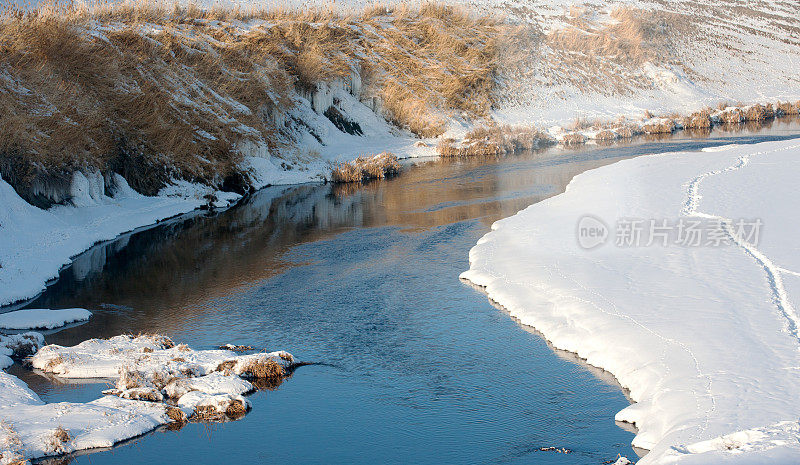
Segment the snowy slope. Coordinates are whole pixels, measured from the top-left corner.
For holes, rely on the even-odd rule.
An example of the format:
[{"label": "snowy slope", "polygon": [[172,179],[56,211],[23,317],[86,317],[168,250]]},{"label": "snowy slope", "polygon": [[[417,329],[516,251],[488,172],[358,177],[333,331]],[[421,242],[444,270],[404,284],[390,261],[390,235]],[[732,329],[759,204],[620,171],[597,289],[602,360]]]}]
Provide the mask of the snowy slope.
[{"label": "snowy slope", "polygon": [[[800,461],[800,381],[798,323],[800,253],[796,245],[800,194],[795,187],[795,176],[800,168],[800,140],[724,148],[715,152],[666,154],[627,160],[577,176],[563,194],[531,206],[512,217],[497,222],[470,252],[470,269],[461,276],[478,285],[519,320],[540,330],[556,347],[575,352],[590,363],[614,374],[636,403],[618,413],[615,419],[635,423],[639,431],[632,444],[651,451],[639,463],[795,463]],[[579,221],[588,214],[595,218],[579,224],[606,228],[606,242],[589,251],[577,241]],[[707,221],[700,244],[677,242],[679,221]],[[616,243],[628,237],[625,220],[644,220],[640,245],[623,246]],[[648,247],[648,220],[667,221],[668,243],[665,247],[660,236]],[[761,220],[763,227],[751,237],[736,229],[737,219]],[[732,220],[730,229],[716,227],[717,220]],[[723,232],[721,245],[716,246],[713,231]]]},{"label": "snowy slope", "polygon": [[[675,112],[688,113],[723,102],[760,103],[800,99],[800,76],[796,71],[800,66],[800,9],[795,1],[743,2],[735,0],[715,0],[710,2],[641,0],[444,0],[443,3],[464,6],[477,13],[501,16],[513,23],[526,26],[525,39],[508,51],[500,78],[502,82],[501,99],[493,118],[507,124],[568,125],[578,118],[612,120],[622,115],[639,119],[646,110],[658,114]],[[632,40],[630,47],[602,49],[586,39],[566,46],[552,41],[552,35],[565,31],[575,32],[577,37],[587,39],[599,36],[621,21],[612,13],[620,9],[630,9],[633,17],[628,27],[607,34],[609,42]],[[304,8],[315,6],[356,12],[377,2],[363,0],[325,1],[296,0],[289,2],[264,2],[256,5]],[[205,5],[231,5],[246,9],[255,4],[248,1],[207,1]],[[380,3],[415,5],[423,2],[389,1]],[[643,33],[641,37],[626,35],[630,31]]]},{"label": "snowy slope", "polygon": [[[500,123],[545,126],[572,124],[577,118],[613,120],[621,116],[638,119],[646,110],[660,115],[673,112],[688,113],[723,102],[751,104],[800,99],[800,76],[796,71],[800,65],[800,10],[795,0],[744,2],[736,0],[693,1],[623,0],[442,0],[441,3],[464,7],[476,13],[497,16],[525,28],[518,43],[509,45],[500,70],[500,101],[493,116]],[[356,14],[366,7],[377,5],[420,5],[423,1],[305,0],[252,2],[248,0],[195,0],[186,2],[210,7],[257,8],[327,8]],[[553,36],[566,31],[579,39],[575,43],[558,43]],[[621,21],[615,10],[629,10],[632,17],[622,19],[622,28],[614,29]],[[590,39],[605,36],[604,48]]]},{"label": "snowy slope", "polygon": [[[800,99],[800,76],[796,71],[800,65],[800,39],[797,32],[800,25],[800,8],[793,1],[743,2],[724,0],[701,2],[685,0],[666,2],[639,0],[615,1],[590,0],[578,2],[555,0],[540,2],[529,0],[473,0],[473,4],[483,9],[507,14],[510,20],[535,25],[543,36],[534,40],[531,53],[516,66],[517,55],[510,58],[510,67],[515,68],[505,85],[506,98],[495,116],[501,121],[514,124],[566,125],[578,118],[612,120],[622,115],[639,119],[646,110],[656,114],[687,113],[723,102],[751,103]],[[557,43],[552,37],[563,31],[571,32],[577,42]],[[632,15],[622,25],[613,11],[628,8]],[[608,42],[592,43],[594,37],[604,37]]]}]

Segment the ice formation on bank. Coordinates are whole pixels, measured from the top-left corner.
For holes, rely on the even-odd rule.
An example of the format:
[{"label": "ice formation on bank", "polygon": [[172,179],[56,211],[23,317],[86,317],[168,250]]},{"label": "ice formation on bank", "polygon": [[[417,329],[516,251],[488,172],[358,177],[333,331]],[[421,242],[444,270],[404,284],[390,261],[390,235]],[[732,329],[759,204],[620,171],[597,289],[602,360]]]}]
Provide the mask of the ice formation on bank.
[{"label": "ice formation on bank", "polygon": [[9,312],[0,314],[0,328],[17,330],[26,329],[51,329],[63,326],[71,323],[87,321],[92,315],[90,311],[78,308],[71,309],[60,309],[56,310],[44,309],[28,309]]},{"label": "ice formation on bank", "polygon": [[[461,277],[477,285],[523,323],[535,327],[558,348],[575,352],[593,365],[609,370],[629,392],[635,403],[618,413],[615,419],[636,424],[638,432],[632,444],[651,451],[638,463],[794,463],[800,460],[800,379],[797,301],[800,290],[800,258],[796,245],[796,232],[800,226],[800,193],[796,188],[796,175],[800,170],[800,139],[745,146],[728,146],[715,151],[675,153],[631,159],[579,175],[569,185],[565,193],[531,206],[511,218],[498,221],[470,252],[470,269]],[[677,243],[681,223],[710,225],[701,244]],[[579,224],[588,214],[600,240],[596,245],[578,241]],[[737,227],[741,220],[763,225],[760,236],[746,237]],[[651,219],[656,226],[671,225],[675,234],[648,240]],[[627,237],[632,222],[641,220],[641,243],[619,242]]]},{"label": "ice formation on bank", "polygon": [[87,449],[111,446],[118,442],[140,435],[166,423],[182,423],[188,421],[222,421],[241,417],[251,406],[243,395],[254,390],[259,383],[277,383],[284,377],[293,363],[293,357],[285,352],[259,353],[240,355],[228,350],[193,350],[184,345],[175,345],[169,338],[153,335],[119,336],[104,340],[92,339],[72,347],[49,345],[38,349],[44,339],[37,333],[26,333],[21,335],[0,336],[0,366],[5,368],[11,364],[11,355],[19,359],[36,352],[29,360],[34,368],[61,378],[115,379],[115,387],[104,392],[106,396],[87,403],[45,403],[20,380],[4,371],[0,371],[0,464]]}]

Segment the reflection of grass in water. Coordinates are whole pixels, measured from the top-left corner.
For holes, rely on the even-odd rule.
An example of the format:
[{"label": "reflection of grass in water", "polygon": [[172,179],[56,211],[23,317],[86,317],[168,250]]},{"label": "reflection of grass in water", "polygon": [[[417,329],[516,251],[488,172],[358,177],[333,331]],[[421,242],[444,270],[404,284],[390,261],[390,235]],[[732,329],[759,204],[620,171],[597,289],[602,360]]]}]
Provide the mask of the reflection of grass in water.
[{"label": "reflection of grass in water", "polygon": [[362,182],[374,179],[381,179],[399,174],[400,170],[400,166],[397,156],[389,152],[385,152],[374,156],[362,156],[352,161],[336,164],[331,171],[331,181],[335,183],[355,183]]}]

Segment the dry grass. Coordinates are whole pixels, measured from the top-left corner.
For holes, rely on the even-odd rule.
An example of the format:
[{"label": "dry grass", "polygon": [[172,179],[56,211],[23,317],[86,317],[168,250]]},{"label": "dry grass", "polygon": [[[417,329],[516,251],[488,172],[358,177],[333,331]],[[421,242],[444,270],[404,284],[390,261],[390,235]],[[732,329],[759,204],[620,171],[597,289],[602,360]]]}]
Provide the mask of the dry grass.
[{"label": "dry grass", "polygon": [[647,79],[627,74],[625,79],[620,79],[620,74],[633,66],[638,67],[648,62],[656,64],[679,64],[677,51],[685,37],[692,34],[694,27],[691,17],[662,11],[644,11],[634,8],[622,7],[614,10],[611,15],[614,22],[598,23],[592,20],[592,10],[586,8],[573,10],[563,20],[567,23],[567,27],[550,32],[545,39],[550,50],[549,63],[557,78],[568,81],[584,91],[592,91],[609,94],[627,94],[648,86]]},{"label": "dry grass", "polygon": [[777,104],[776,114],[777,112],[781,115],[796,115],[800,114],[800,101],[792,103],[788,102],[782,102]]},{"label": "dry grass", "polygon": [[123,392],[119,392],[119,396],[126,399],[143,401],[152,402],[161,402],[164,400],[163,395],[155,389],[151,388],[134,388]]},{"label": "dry grass", "polygon": [[711,113],[711,109],[705,109],[680,119],[681,125],[684,129],[710,129],[712,126]]},{"label": "dry grass", "polygon": [[[150,333],[140,332],[136,335],[130,334],[126,335],[132,340],[139,339],[144,339],[148,342],[152,343],[156,345],[162,349],[169,349],[175,346],[174,342],[167,336],[155,333]],[[148,349],[153,350],[149,348],[144,348],[142,352],[148,352]]]},{"label": "dry grass", "polygon": [[523,150],[529,150],[552,143],[551,137],[539,130],[531,127],[525,128],[519,127],[491,125],[477,127],[467,133],[464,140],[458,144],[454,139],[442,139],[437,147],[438,154],[444,157],[487,156],[493,156],[510,153],[514,153]]},{"label": "dry grass", "polygon": [[281,379],[285,374],[284,368],[279,364],[273,360],[269,359],[265,359],[261,360],[253,360],[243,367],[241,375],[245,377],[259,379]]},{"label": "dry grass", "polygon": [[185,413],[180,409],[176,407],[170,406],[166,406],[166,413],[168,417],[172,422],[179,423],[186,423],[188,419]]},{"label": "dry grass", "polygon": [[13,424],[4,419],[0,420],[0,450],[4,450],[0,454],[0,458],[12,464],[22,464],[29,463],[22,457],[23,449],[23,442]]},{"label": "dry grass", "polygon": [[190,420],[198,422],[208,422],[221,421],[224,419],[224,415],[220,412],[213,406],[209,405],[203,405],[195,408],[194,412],[190,418]]},{"label": "dry grass", "polygon": [[220,411],[216,406],[210,405],[201,405],[196,407],[194,413],[189,419],[196,422],[218,422],[225,421],[229,419],[235,420],[240,418],[246,414],[247,410],[247,405],[241,400],[237,399],[233,399],[224,407],[224,411]]},{"label": "dry grass", "polygon": [[401,168],[397,158],[393,153],[385,152],[371,157],[364,156],[359,157],[355,160],[335,165],[331,171],[331,182],[338,183],[345,183],[362,182],[373,179],[381,179],[399,174]]},{"label": "dry grass", "polygon": [[229,418],[236,419],[241,417],[246,414],[247,410],[246,406],[243,401],[237,400],[233,400],[228,406],[225,411],[225,413]]},{"label": "dry grass", "polygon": [[146,386],[147,383],[144,376],[140,372],[127,367],[120,368],[120,375],[117,384],[117,388],[121,390],[125,390],[138,388]]},{"label": "dry grass", "polygon": [[[31,11],[7,8],[0,13],[0,172],[28,201],[36,201],[43,185],[68,185],[72,172],[90,169],[120,173],[136,191],[153,195],[171,179],[186,179],[242,192],[250,182],[240,169],[241,155],[234,146],[245,137],[263,141],[275,155],[294,137],[280,117],[294,106],[294,90],[311,91],[319,84],[360,74],[363,83],[361,99],[376,102],[376,109],[389,120],[420,135],[433,136],[442,133],[446,115],[454,113],[485,117],[493,102],[498,46],[504,27],[489,18],[470,15],[455,7],[426,4],[420,7],[371,8],[358,15],[341,15],[329,9],[274,10],[173,7],[144,0],[119,3],[73,3],[47,4]],[[253,20],[262,24],[242,32],[225,21]]]},{"label": "dry grass", "polygon": [[151,380],[152,384],[157,388],[155,389],[161,390],[172,381],[176,377],[169,375],[167,375],[160,371],[156,371],[151,375]]},{"label": "dry grass", "polygon": [[642,133],[641,129],[633,125],[627,124],[614,130],[620,138],[626,139],[630,139],[639,135]]},{"label": "dry grass", "polygon": [[745,121],[745,117],[744,113],[741,109],[737,108],[726,110],[719,116],[722,123],[729,124],[737,124],[741,123]]},{"label": "dry grass", "polygon": [[673,133],[676,129],[676,125],[671,119],[667,119],[667,120],[650,123],[643,125],[642,130],[647,134],[669,134]]},{"label": "dry grass", "polygon": [[577,133],[570,133],[563,136],[562,142],[564,145],[569,146],[581,145],[586,143],[586,138],[583,134]]},{"label": "dry grass", "polygon": [[63,452],[65,448],[65,445],[69,443],[72,439],[72,438],[68,431],[61,426],[58,426],[53,432],[51,436],[48,438],[47,447],[49,452]]},{"label": "dry grass", "polygon": [[48,372],[53,372],[55,368],[65,362],[64,357],[61,354],[49,359],[44,366],[43,371]]},{"label": "dry grass", "polygon": [[227,360],[227,361],[220,363],[217,367],[215,371],[221,372],[226,375],[231,375],[237,363],[236,360]]},{"label": "dry grass", "polygon": [[602,130],[595,135],[595,139],[599,141],[610,141],[615,140],[619,138],[618,134],[610,130]]}]

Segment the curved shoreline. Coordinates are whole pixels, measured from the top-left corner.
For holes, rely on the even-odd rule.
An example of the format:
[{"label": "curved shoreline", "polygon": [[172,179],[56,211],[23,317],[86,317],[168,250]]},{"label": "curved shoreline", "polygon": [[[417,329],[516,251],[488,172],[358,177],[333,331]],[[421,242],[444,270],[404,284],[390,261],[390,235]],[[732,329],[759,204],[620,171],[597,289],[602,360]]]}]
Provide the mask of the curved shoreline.
[{"label": "curved shoreline", "polygon": [[[719,389],[735,389],[737,382],[729,380],[721,381],[718,371],[706,366],[718,362],[713,353],[695,339],[685,339],[667,323],[658,323],[657,317],[642,310],[632,310],[631,301],[610,299],[593,291],[604,289],[603,278],[592,275],[593,268],[606,274],[620,274],[622,282],[608,277],[610,287],[618,294],[626,275],[623,269],[644,267],[639,273],[650,273],[658,280],[657,262],[645,252],[631,252],[631,257],[607,248],[599,252],[577,251],[577,243],[569,245],[562,239],[547,236],[547,232],[572,238],[575,234],[564,218],[556,220],[559,214],[569,217],[579,212],[571,204],[586,202],[584,214],[593,212],[592,208],[603,212],[607,221],[637,212],[646,216],[649,210],[657,219],[663,190],[670,189],[668,181],[654,183],[652,174],[642,176],[649,165],[662,167],[666,154],[620,162],[601,168],[602,175],[585,173],[573,179],[561,199],[533,205],[514,216],[494,224],[491,232],[484,236],[470,252],[470,270],[462,273],[461,278],[482,289],[487,297],[524,324],[534,327],[557,348],[573,352],[589,364],[611,372],[622,387],[630,389],[633,401],[646,402],[632,405],[616,415],[617,419],[637,424],[639,431],[633,445],[649,449],[646,445],[659,445],[657,454],[648,456],[647,463],[661,463],[668,455],[671,460],[686,459],[696,453],[720,454],[718,444],[733,440],[725,434],[733,432],[723,426],[730,405],[720,406]],[[628,192],[619,182],[629,183],[632,175],[633,184],[648,183],[639,196],[645,204],[640,210],[636,202],[603,193],[595,204],[587,196],[587,186],[605,189],[597,180],[610,176],[623,176],[612,187]],[[695,387],[708,393],[692,395],[682,401],[697,406],[689,408],[663,399],[672,407],[661,406],[655,401],[671,390],[686,390],[691,393],[695,388],[681,387],[682,379],[691,380],[693,364],[705,382]],[[757,434],[770,435],[792,434],[790,426],[751,424],[743,421],[736,432],[763,425]],[[698,433],[688,436],[681,430],[694,429],[695,423],[682,427],[681,407],[698,414]],[[775,404],[780,404],[781,399],[763,400],[766,418],[774,418]],[[675,160],[680,174],[694,166],[686,156]],[[764,144],[780,148],[768,151],[773,153],[796,148],[791,142]],[[770,448],[756,440],[740,444],[735,449]],[[681,443],[667,442],[679,448],[675,451],[665,450],[661,440],[673,436]],[[669,292],[661,281],[659,291],[639,290],[635,291],[655,299],[653,292]],[[533,223],[544,225],[527,231],[524,219],[533,217],[538,212]],[[670,426],[660,425],[661,420],[652,416],[654,412],[661,412]],[[522,275],[522,281],[507,282],[510,273]],[[740,274],[753,275],[747,264],[742,264]],[[778,449],[777,454],[795,454],[794,449]],[[653,344],[653,359],[648,358],[647,344]],[[741,146],[740,152],[752,152],[754,146]],[[747,308],[749,297],[743,297],[738,302]],[[777,379],[764,379],[768,390],[771,382],[782,382]],[[751,416],[759,414],[757,405],[749,410]],[[667,192],[664,198],[675,199],[676,193]],[[536,275],[544,280],[541,284],[531,281]],[[640,266],[635,264],[645,257],[650,261]],[[531,247],[543,248],[538,254],[530,251]],[[735,253],[729,261],[742,262]],[[627,278],[631,287],[637,282],[635,278]],[[775,351],[786,344],[776,341]],[[662,383],[669,383],[670,388],[657,388]],[[666,415],[664,408],[678,409]],[[722,365],[730,358],[720,355]],[[615,201],[620,203],[619,211],[612,206]],[[692,288],[682,288],[685,293],[692,294]],[[774,317],[764,316],[772,326]],[[744,312],[740,318],[755,318]],[[750,365],[743,363],[742,370],[748,371]],[[713,455],[714,459],[723,460],[725,456]],[[652,338],[655,333],[665,344]],[[694,334],[693,326],[689,326],[688,334]],[[662,311],[661,307],[654,307],[652,312]],[[576,278],[570,277],[571,270],[575,270]],[[672,268],[679,266],[670,258]],[[719,318],[712,312],[707,318]],[[757,285],[753,292],[759,296]],[[598,295],[604,302],[595,301]],[[677,307],[671,311],[680,313]],[[651,325],[658,328],[654,333]]]}]

